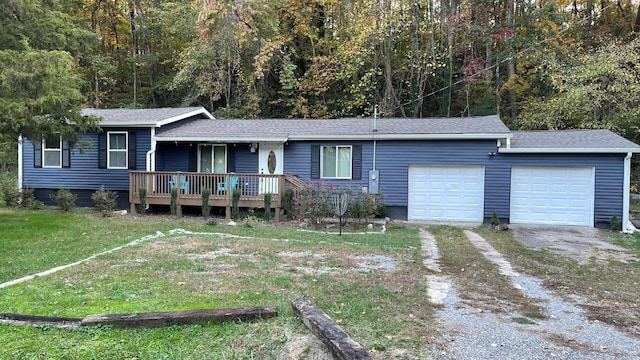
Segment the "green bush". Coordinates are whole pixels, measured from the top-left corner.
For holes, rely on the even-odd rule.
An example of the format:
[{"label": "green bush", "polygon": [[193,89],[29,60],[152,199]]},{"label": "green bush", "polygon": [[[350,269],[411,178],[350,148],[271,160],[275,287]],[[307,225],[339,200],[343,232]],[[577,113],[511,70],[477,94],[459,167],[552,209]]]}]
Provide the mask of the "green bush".
[{"label": "green bush", "polygon": [[291,188],[287,188],[285,191],[284,196],[284,206],[288,221],[293,219],[293,213],[294,201],[295,193]]},{"label": "green bush", "polygon": [[614,215],[611,220],[610,225],[611,232],[612,231],[621,231],[622,229],[622,225],[617,216]]},{"label": "green bush", "polygon": [[209,201],[211,193],[211,189],[206,188],[202,190],[202,216],[206,218],[207,217],[209,217],[211,208]]},{"label": "green bush", "polygon": [[72,210],[75,206],[75,202],[78,197],[67,189],[61,188],[54,194],[50,194],[50,198],[54,201],[59,209],[63,211],[68,212]]},{"label": "green bush", "polygon": [[498,216],[496,211],[494,211],[490,220],[490,225],[495,226],[501,225],[500,224],[501,222]]},{"label": "green bush", "polygon": [[241,195],[241,190],[237,188],[232,189],[232,213],[231,215],[232,219],[236,220],[240,219],[240,215],[239,208],[238,206]]},{"label": "green bush", "polygon": [[22,196],[21,205],[27,209],[36,210],[42,209],[44,207],[44,203],[36,199],[35,198],[34,189],[32,188],[24,188],[22,192]]},{"label": "green bush", "polygon": [[139,193],[140,202],[139,207],[139,212],[141,215],[145,215],[147,209],[146,202],[147,194],[147,190],[145,187],[141,187],[138,189]]},{"label": "green bush", "polygon": [[104,216],[108,216],[112,214],[113,210],[116,208],[118,195],[116,192],[107,190],[102,185],[98,190],[93,193],[91,197],[94,202],[96,210],[100,211]]},{"label": "green bush", "polygon": [[170,209],[171,215],[176,216],[177,214],[178,205],[177,203],[178,191],[179,191],[177,187],[175,187],[171,189]]},{"label": "green bush", "polygon": [[263,195],[264,199],[264,218],[267,222],[271,220],[271,206],[272,194],[270,193],[266,193]]},{"label": "green bush", "polygon": [[11,171],[2,171],[0,174],[0,199],[4,204],[8,206],[12,206],[16,205],[20,195],[18,187],[18,183],[17,174]]}]

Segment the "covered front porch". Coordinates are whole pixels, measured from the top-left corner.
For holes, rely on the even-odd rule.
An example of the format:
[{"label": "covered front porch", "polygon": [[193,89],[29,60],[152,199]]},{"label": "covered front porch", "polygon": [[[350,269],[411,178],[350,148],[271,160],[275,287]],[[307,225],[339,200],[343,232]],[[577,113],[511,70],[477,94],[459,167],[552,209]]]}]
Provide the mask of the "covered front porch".
[{"label": "covered front porch", "polygon": [[240,190],[240,197],[238,203],[238,208],[264,208],[264,194],[272,194],[271,203],[271,209],[275,209],[275,220],[279,222],[280,210],[283,205],[283,197],[286,179],[285,175],[228,173],[173,172],[161,171],[154,172],[140,171],[131,171],[129,181],[129,201],[131,205],[131,212],[135,213],[141,202],[140,193],[141,188],[146,189],[146,205],[171,205],[171,190],[177,188],[177,215],[182,216],[182,206],[202,206],[202,194],[204,189],[210,189],[209,206],[224,207],[227,220],[231,218],[232,196],[234,188]]}]

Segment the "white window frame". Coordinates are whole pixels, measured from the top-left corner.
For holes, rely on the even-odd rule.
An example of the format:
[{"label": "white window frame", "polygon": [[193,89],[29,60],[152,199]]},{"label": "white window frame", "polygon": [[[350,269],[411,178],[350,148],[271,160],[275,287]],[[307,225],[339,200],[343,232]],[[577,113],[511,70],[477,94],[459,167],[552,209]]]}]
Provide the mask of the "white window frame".
[{"label": "white window frame", "polygon": [[202,172],[201,166],[201,162],[202,146],[211,146],[211,152],[212,150],[211,157],[211,173],[214,173],[215,165],[215,147],[224,147],[224,172],[222,173],[227,173],[228,168],[227,167],[228,153],[227,144],[211,144],[204,143],[198,144],[197,161],[197,172]]},{"label": "white window frame", "polygon": [[[63,146],[61,137],[58,137],[59,141],[59,147],[57,148],[47,148],[47,144],[46,139],[42,139],[42,156],[41,154],[42,160],[42,167],[45,168],[62,168],[62,146]],[[46,153],[52,153],[54,152],[58,152],[59,165],[47,165],[46,160]]]},{"label": "white window frame", "polygon": [[[107,131],[107,145],[106,143],[107,150],[107,169],[128,169],[128,157],[129,151],[128,147],[129,143],[128,136],[128,131]],[[121,135],[123,134],[125,135],[125,149],[110,149],[110,135]],[[122,167],[111,166],[111,152],[125,152],[125,165]]]},{"label": "white window frame", "polygon": [[[353,179],[353,145],[328,145],[326,146],[320,146],[320,178],[327,179]],[[332,177],[324,176],[324,156],[323,156],[325,148],[334,148],[336,153],[336,167],[335,172],[336,176]],[[343,177],[337,176],[339,167],[339,163],[338,150],[340,148],[349,148],[350,155],[349,158],[349,176]]]}]

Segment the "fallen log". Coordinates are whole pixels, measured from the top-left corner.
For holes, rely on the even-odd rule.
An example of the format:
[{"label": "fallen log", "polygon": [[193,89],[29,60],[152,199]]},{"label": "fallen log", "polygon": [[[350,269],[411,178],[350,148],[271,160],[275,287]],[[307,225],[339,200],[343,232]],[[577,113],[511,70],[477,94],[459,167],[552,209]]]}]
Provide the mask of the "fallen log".
[{"label": "fallen log", "polygon": [[300,298],[292,301],[292,307],[294,311],[310,330],[315,335],[327,346],[335,359],[342,360],[366,360],[371,359],[368,351],[355,341],[334,321],[328,315],[318,308],[307,298]]},{"label": "fallen log", "polygon": [[8,313],[0,313],[0,320],[3,320],[15,322],[19,322],[37,325],[38,324],[65,325],[79,325],[82,319],[78,318],[58,317],[43,316]]},{"label": "fallen log", "polygon": [[177,325],[185,325],[200,324],[210,322],[246,322],[278,316],[277,307],[272,306],[270,307],[257,307],[241,308],[219,309],[204,309],[184,311],[140,313],[132,314],[120,314],[90,315],[81,320],[81,326],[88,326],[107,325],[119,328],[153,328]]}]

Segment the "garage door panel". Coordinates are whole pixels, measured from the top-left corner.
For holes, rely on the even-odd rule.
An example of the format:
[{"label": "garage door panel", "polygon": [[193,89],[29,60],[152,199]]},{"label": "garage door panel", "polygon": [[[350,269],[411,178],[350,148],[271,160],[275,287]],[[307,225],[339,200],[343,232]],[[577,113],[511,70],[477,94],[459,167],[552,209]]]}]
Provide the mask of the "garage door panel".
[{"label": "garage door panel", "polygon": [[513,167],[512,172],[511,197],[510,204],[510,222],[517,223],[578,225],[593,226],[594,190],[594,168],[533,167]]},{"label": "garage door panel", "polygon": [[408,219],[413,220],[467,221],[481,221],[483,217],[484,205],[484,168],[480,166],[409,166],[409,190]]}]

